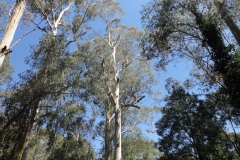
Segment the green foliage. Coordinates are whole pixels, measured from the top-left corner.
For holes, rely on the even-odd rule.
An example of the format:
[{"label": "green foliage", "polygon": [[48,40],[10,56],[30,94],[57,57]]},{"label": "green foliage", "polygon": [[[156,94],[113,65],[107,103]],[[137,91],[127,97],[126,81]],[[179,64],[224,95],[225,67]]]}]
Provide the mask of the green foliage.
[{"label": "green foliage", "polygon": [[159,158],[161,154],[158,152],[154,142],[142,136],[142,133],[132,132],[134,133],[127,134],[123,136],[122,141],[123,159],[128,160],[137,160],[135,159],[142,160],[153,160]]},{"label": "green foliage", "polygon": [[0,81],[0,85],[5,84],[10,82],[12,78],[11,75],[12,71],[13,73],[13,68],[10,63],[10,58],[11,57],[7,56],[6,55],[5,62],[2,67],[0,71],[0,76],[1,74]]},{"label": "green foliage", "polygon": [[85,140],[84,139],[77,141],[70,135],[67,136],[69,137],[64,137],[62,141],[58,146],[57,144],[55,151],[49,156],[48,160],[62,159],[63,160],[70,160],[74,159],[79,160],[93,160],[95,155],[93,149],[91,148],[91,144],[90,144]]},{"label": "green foliage", "polygon": [[6,27],[7,21],[8,23],[7,17],[8,19],[8,14],[11,7],[11,5],[3,1],[1,1],[0,4],[0,33],[2,34],[4,31]]},{"label": "green foliage", "polygon": [[205,18],[202,14],[195,13],[196,18],[196,22],[198,25],[203,37],[203,43],[208,46],[211,50],[211,58],[214,63],[214,72],[219,73],[224,83],[224,86],[220,88],[221,91],[229,96],[232,105],[237,108],[240,101],[239,96],[240,87],[239,83],[240,77],[240,72],[239,68],[240,66],[240,62],[238,59],[239,55],[237,51],[236,54],[232,53],[234,46],[230,45],[226,47],[221,35],[221,33],[216,24],[210,19]]},{"label": "green foliage", "polygon": [[[5,62],[2,67],[0,71],[0,85],[5,84],[10,82],[11,78],[11,73],[13,72],[13,68],[11,64],[10,63],[10,59],[9,55],[4,59],[6,59]],[[9,4],[5,2],[0,2],[0,33],[1,35],[4,31],[6,27],[7,21],[8,23],[7,17],[8,19],[8,12],[10,9],[10,4]]]},{"label": "green foliage", "polygon": [[[32,69],[25,72],[20,75],[22,83],[13,85],[10,94],[3,97],[4,116],[3,117],[4,121],[1,122],[1,127],[2,131],[1,138],[4,142],[1,148],[4,152],[3,157],[7,159],[12,154],[17,154],[25,148],[25,145],[30,137],[29,137],[34,124],[43,125],[52,126],[54,129],[60,122],[65,125],[72,123],[77,124],[84,110],[81,106],[77,105],[73,98],[67,98],[67,95],[62,98],[62,93],[73,87],[73,88],[79,85],[78,77],[81,73],[81,69],[76,61],[72,60],[72,56],[68,51],[68,49],[65,44],[66,42],[65,36],[61,35],[54,37],[50,35],[45,35],[40,41],[39,46],[33,48],[33,54],[26,59],[26,62],[29,62]],[[69,107],[68,109],[62,110],[68,117],[62,117],[62,121],[58,121],[59,117],[59,110],[54,109],[55,107],[61,109],[66,109],[63,107]],[[48,133],[51,139],[48,142],[51,149],[51,140],[53,141],[52,144],[54,144],[55,138],[53,138],[57,131],[51,129]],[[63,130],[68,130],[69,128],[62,126]],[[10,136],[4,137],[4,135],[8,134],[11,133]],[[74,104],[78,109],[79,110],[74,109]],[[7,153],[6,150],[12,151]],[[39,109],[42,112],[38,113]],[[72,74],[76,72],[79,74]],[[78,128],[78,125],[74,126]]]},{"label": "green foliage", "polygon": [[201,100],[195,95],[191,95],[184,90],[184,89],[180,87],[176,87],[172,92],[170,96],[166,97],[166,105],[163,109],[163,116],[156,124],[157,129],[157,133],[160,137],[157,145],[160,151],[164,153],[163,159],[197,159],[201,160],[214,159],[236,159],[236,156],[234,152],[232,152],[233,147],[224,134],[221,129],[225,125],[224,120],[222,124],[217,124],[215,120],[217,119],[215,112],[215,104],[208,100]]}]

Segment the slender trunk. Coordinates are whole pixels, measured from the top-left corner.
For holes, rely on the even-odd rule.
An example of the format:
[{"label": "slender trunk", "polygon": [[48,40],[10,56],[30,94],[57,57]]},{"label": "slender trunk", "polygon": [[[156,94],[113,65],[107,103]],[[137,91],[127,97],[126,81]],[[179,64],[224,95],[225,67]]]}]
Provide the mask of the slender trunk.
[{"label": "slender trunk", "polygon": [[21,160],[27,160],[28,150],[29,150],[29,146],[27,146],[24,151],[22,156]]},{"label": "slender trunk", "polygon": [[115,120],[115,160],[121,160],[122,158],[121,143],[121,109],[120,107],[116,107],[115,115],[116,113]]},{"label": "slender trunk", "polygon": [[32,128],[32,124],[30,123],[26,125],[24,130],[22,134],[19,134],[18,138],[18,142],[16,142],[13,149],[11,153],[10,159],[17,160],[21,160],[22,158],[22,156],[26,146],[27,146],[27,142],[30,135],[30,132]]},{"label": "slender trunk", "polygon": [[119,81],[118,72],[119,72],[117,68],[116,57],[116,49],[114,45],[112,55],[113,57],[115,77],[114,76],[115,82],[115,92],[114,96],[115,106],[115,160],[120,160],[122,159],[121,144],[121,109],[119,103],[119,96],[120,98],[119,91]]},{"label": "slender trunk", "polygon": [[7,26],[4,32],[4,34],[0,43],[0,52],[1,50],[0,57],[0,68],[1,68],[5,58],[5,52],[2,52],[3,48],[5,48],[4,46],[6,46],[6,49],[5,50],[9,48],[14,36],[20,20],[22,16],[26,6],[27,0],[16,0],[16,3],[11,16]]},{"label": "slender trunk", "polygon": [[[57,117],[55,126],[55,130],[53,144],[51,151],[51,159],[54,155],[54,154],[57,142],[58,129],[59,125],[59,117],[58,115]],[[58,109],[62,107],[62,94],[61,97],[59,100],[59,106],[57,110],[58,114],[59,115],[60,115],[60,109]]]},{"label": "slender trunk", "polygon": [[31,131],[33,127],[34,123],[34,120],[36,115],[41,101],[38,101],[38,103],[33,110],[32,114],[31,112],[31,118],[29,119],[25,119],[26,123],[24,127],[23,131],[18,137],[19,141],[15,143],[14,147],[11,153],[10,159],[15,160],[21,160],[22,158],[23,153],[27,145],[28,140],[30,137]]},{"label": "slender trunk", "polygon": [[105,144],[105,154],[104,159],[106,160],[110,160],[110,144],[111,140],[110,135],[110,123],[109,121],[110,117],[108,112],[107,110],[106,117],[105,134],[104,140]]},{"label": "slender trunk", "polygon": [[[21,160],[27,160],[28,152],[30,147],[29,144],[30,140],[31,142],[32,136],[32,132],[30,132],[30,136],[27,143],[27,147],[25,149],[23,153],[22,158]],[[36,144],[35,144],[33,148],[33,154],[35,152]],[[35,128],[36,126],[36,124],[35,121],[32,128]],[[37,117],[38,109],[37,109],[36,113],[36,117]],[[37,135],[39,132],[39,128],[36,133]],[[34,158],[34,155],[33,156]]]},{"label": "slender trunk", "polygon": [[238,26],[236,24],[232,18],[231,14],[230,13],[224,5],[222,1],[223,0],[214,0],[215,4],[217,7],[222,16],[222,17],[226,24],[229,28],[237,42],[240,47],[240,30]]}]

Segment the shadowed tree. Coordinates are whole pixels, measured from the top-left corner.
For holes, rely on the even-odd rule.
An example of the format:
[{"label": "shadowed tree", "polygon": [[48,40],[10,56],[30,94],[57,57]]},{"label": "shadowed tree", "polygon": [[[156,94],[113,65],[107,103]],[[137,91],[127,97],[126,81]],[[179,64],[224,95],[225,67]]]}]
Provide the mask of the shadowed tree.
[{"label": "shadowed tree", "polygon": [[[227,140],[219,125],[221,124],[216,124],[217,115],[216,114],[216,108],[215,103],[209,103],[209,101],[200,100],[197,95],[191,95],[185,91],[182,87],[174,86],[174,88],[170,95],[165,98],[166,104],[163,110],[163,116],[156,124],[157,130],[157,134],[160,136],[157,145],[159,149],[163,154],[163,157],[159,159],[194,159],[198,160],[223,159],[236,159],[237,157],[233,150],[234,149],[231,143]],[[225,121],[222,122],[221,127],[225,126]]]}]

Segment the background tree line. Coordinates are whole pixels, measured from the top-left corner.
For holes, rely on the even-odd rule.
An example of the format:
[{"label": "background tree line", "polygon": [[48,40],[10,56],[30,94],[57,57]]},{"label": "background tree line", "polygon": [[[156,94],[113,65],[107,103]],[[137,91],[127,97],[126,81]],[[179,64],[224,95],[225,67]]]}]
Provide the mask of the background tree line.
[{"label": "background tree line", "polygon": [[[166,104],[162,111],[163,116],[156,124],[157,132],[160,137],[157,143],[158,148],[164,155],[159,159],[239,159],[239,134],[237,129],[239,124],[239,85],[238,81],[239,75],[239,29],[238,25],[239,21],[239,2],[232,0],[213,0],[165,1],[154,0],[145,5],[142,13],[142,20],[149,32],[142,41],[144,53],[149,59],[158,58],[158,67],[165,69],[166,65],[176,62],[175,59],[186,59],[191,61],[192,65],[192,70],[188,79],[182,84],[170,77],[167,82],[166,88],[170,94],[165,99]],[[196,93],[189,93],[194,91]]]},{"label": "background tree line", "polygon": [[[15,159],[19,160],[34,159],[96,159],[100,157],[107,160],[114,159],[195,159],[199,160],[214,159],[239,159],[239,135],[238,131],[239,121],[239,94],[240,87],[238,82],[240,61],[239,56],[240,35],[239,22],[239,11],[240,3],[236,0],[152,0],[143,6],[142,15],[142,20],[145,30],[141,31],[120,23],[121,16],[124,12],[119,3],[113,0],[56,1],[18,0],[14,4],[0,3],[1,30],[2,38],[0,44],[1,57],[0,59],[1,71],[0,150],[0,159]],[[169,93],[164,99],[164,107],[145,106],[141,104],[142,100],[151,97],[158,96],[157,91],[153,87],[158,81],[155,71],[155,66],[161,71],[166,71],[166,65],[176,64],[177,60],[187,60],[191,62],[192,70],[186,80],[182,83],[172,78],[167,79],[166,89]],[[38,32],[40,36],[38,44],[31,47],[31,51],[24,61],[30,67],[24,72],[19,74],[19,78],[11,77],[13,70],[9,60],[13,47],[19,43],[21,39],[27,39],[26,35]],[[161,112],[162,116],[156,123],[157,133],[159,137],[157,144],[144,137],[140,124],[152,125]],[[22,36],[19,41],[13,42],[13,38],[19,25],[32,26],[32,30]],[[101,20],[104,25],[104,33],[96,32],[91,25],[94,20]],[[96,141],[100,141],[101,150],[97,150],[93,147]],[[156,130],[147,130],[153,134]]]},{"label": "background tree line", "polygon": [[[18,160],[35,159],[96,159],[100,157],[104,159],[122,159],[122,154],[125,159],[148,158],[152,159],[160,155],[154,147],[154,143],[142,135],[139,125],[152,123],[153,119],[148,119],[161,111],[157,107],[151,107],[139,105],[146,95],[150,96],[155,94],[151,86],[156,83],[151,62],[145,60],[141,53],[140,41],[144,35],[144,31],[139,31],[134,27],[128,27],[121,24],[120,17],[124,12],[120,5],[116,1],[110,0],[59,1],[53,0],[40,1],[34,0],[17,0],[13,5],[1,1],[1,30],[2,38],[0,43],[1,53],[1,85],[0,136],[0,159],[14,159]],[[25,62],[30,68],[19,74],[19,78],[11,77],[13,70],[9,61],[13,47],[19,43],[21,39],[25,40],[27,35],[36,32],[40,35],[38,44],[30,47],[31,53],[26,57]],[[97,19],[104,22],[106,32],[103,35],[92,29],[92,22]],[[13,38],[20,25],[33,28],[14,43]],[[102,150],[98,151],[94,147],[94,142],[100,139]],[[140,145],[142,149],[140,153],[137,149]],[[138,146],[134,144],[138,140]]]}]

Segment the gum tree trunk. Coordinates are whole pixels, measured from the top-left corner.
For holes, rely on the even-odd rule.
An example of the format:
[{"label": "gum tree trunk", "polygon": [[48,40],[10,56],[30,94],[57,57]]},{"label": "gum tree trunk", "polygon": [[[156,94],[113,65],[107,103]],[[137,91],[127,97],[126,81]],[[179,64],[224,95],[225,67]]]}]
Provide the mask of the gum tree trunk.
[{"label": "gum tree trunk", "polygon": [[114,74],[115,86],[115,91],[114,96],[115,106],[114,111],[115,109],[115,160],[120,160],[122,159],[121,144],[121,109],[119,103],[119,96],[120,98],[119,91],[119,79],[118,74],[119,76],[119,70],[117,69],[116,56],[116,46],[113,46],[113,54],[112,52],[113,60],[114,70],[115,76]]},{"label": "gum tree trunk", "polygon": [[7,53],[6,52],[2,52],[4,49],[5,45],[7,50],[9,48],[14,36],[20,20],[24,12],[26,6],[27,0],[16,0],[16,3],[13,10],[12,14],[4,32],[4,34],[0,43],[0,68],[2,67],[5,57]]},{"label": "gum tree trunk", "polygon": [[110,155],[111,151],[110,147],[111,143],[110,132],[110,123],[109,119],[110,121],[110,116],[108,112],[105,114],[107,114],[106,117],[105,134],[104,140],[105,142],[105,160],[110,160]]}]

